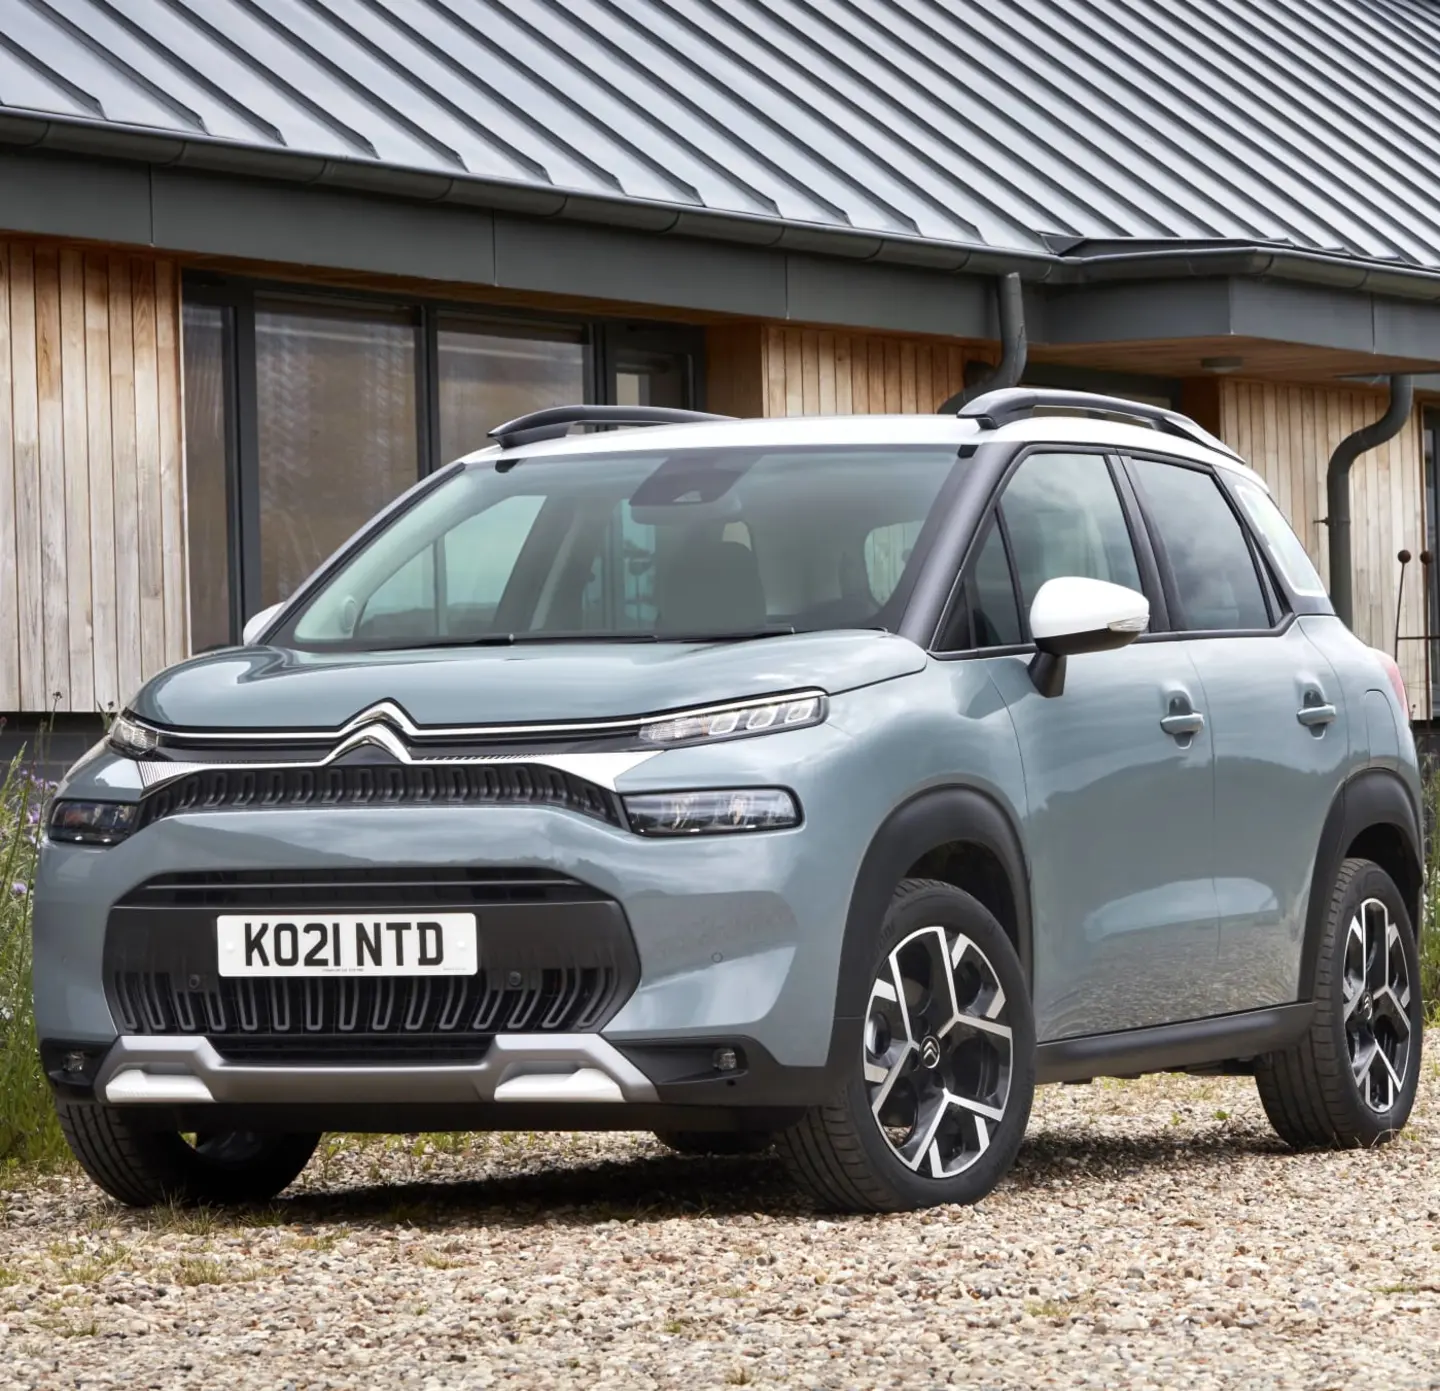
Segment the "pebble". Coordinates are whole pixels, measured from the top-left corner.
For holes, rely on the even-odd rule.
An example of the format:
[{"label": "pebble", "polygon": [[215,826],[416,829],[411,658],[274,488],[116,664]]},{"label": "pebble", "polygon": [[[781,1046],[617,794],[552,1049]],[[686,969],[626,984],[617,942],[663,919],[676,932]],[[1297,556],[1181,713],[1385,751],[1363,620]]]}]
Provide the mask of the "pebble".
[{"label": "pebble", "polygon": [[1440,1387],[1440,1124],[1440,1067],[1426,1063],[1415,1120],[1397,1142],[1374,1151],[1290,1154],[1273,1138],[1247,1079],[1162,1078],[1042,1090],[1014,1173],[979,1206],[883,1217],[821,1216],[793,1191],[774,1157],[681,1159],[645,1135],[525,1135],[383,1139],[331,1136],[298,1184],[268,1210],[235,1213],[130,1212],[106,1200],[77,1173],[4,1177],[0,1206],[0,1384],[29,1391],[114,1385],[353,1391],[380,1384],[406,1389],[725,1386],[782,1388],[1079,1387],[1261,1391],[1379,1385],[1399,1391]]}]

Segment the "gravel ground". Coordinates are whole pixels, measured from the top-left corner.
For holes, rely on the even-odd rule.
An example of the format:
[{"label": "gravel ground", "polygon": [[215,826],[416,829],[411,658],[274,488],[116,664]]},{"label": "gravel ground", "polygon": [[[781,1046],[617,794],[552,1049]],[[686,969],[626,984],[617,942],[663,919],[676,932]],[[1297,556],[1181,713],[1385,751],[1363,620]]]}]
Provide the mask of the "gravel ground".
[{"label": "gravel ground", "polygon": [[8,1188],[0,1208],[0,1385],[19,1387],[307,1388],[544,1386],[971,1387],[1440,1387],[1440,1127],[1440,1065],[1428,1062],[1416,1121],[1400,1141],[1375,1153],[1289,1155],[1272,1138],[1248,1080],[1164,1078],[1042,1090],[1015,1174],[980,1207],[874,1219],[820,1219],[790,1192],[773,1159],[681,1160],[643,1136],[529,1136],[330,1142],[294,1191],[268,1211],[243,1215],[125,1212],[68,1175]]}]

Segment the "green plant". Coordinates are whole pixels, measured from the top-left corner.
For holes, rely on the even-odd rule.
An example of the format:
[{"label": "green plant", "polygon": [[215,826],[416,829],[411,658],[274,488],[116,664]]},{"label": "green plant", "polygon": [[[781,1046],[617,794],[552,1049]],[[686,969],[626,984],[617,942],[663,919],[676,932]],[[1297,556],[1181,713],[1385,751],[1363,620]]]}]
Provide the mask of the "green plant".
[{"label": "green plant", "polygon": [[31,990],[31,901],[42,811],[50,789],[18,755],[4,770],[0,791],[0,1163],[55,1163],[68,1154],[55,1120],[48,1087],[38,1062]]},{"label": "green plant", "polygon": [[1422,908],[1420,955],[1422,997],[1426,1004],[1427,1022],[1440,1024],[1440,844],[1436,833],[1440,826],[1440,762],[1427,761],[1424,771],[1424,812],[1427,849]]}]

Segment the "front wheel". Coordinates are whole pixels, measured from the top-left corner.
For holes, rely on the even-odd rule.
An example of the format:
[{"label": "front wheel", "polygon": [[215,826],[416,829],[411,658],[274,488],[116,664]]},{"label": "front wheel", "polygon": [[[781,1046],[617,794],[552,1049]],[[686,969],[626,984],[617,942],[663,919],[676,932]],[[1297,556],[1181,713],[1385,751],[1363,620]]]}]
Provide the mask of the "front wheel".
[{"label": "front wheel", "polygon": [[138,1125],[121,1109],[90,1103],[78,1103],[57,1101],[58,1122],[73,1153],[90,1178],[110,1196],[130,1206],[147,1207],[162,1203],[224,1205],[263,1202],[275,1197],[303,1171],[319,1142],[319,1133],[264,1134],[234,1131],[193,1134],[153,1130]]},{"label": "front wheel", "polygon": [[1309,1030],[1292,1048],[1257,1059],[1256,1079],[1261,1101],[1275,1131],[1294,1148],[1372,1146],[1390,1139],[1406,1124],[1417,1093],[1422,1040],[1423,1018],[1417,945],[1403,896],[1385,870],[1369,860],[1347,859],[1340,868],[1329,904],[1315,969],[1314,1015]]},{"label": "front wheel", "polygon": [[946,883],[907,879],[898,888],[885,917],[873,962],[867,1001],[843,1088],[826,1104],[811,1109],[799,1124],[777,1137],[777,1146],[797,1180],[824,1206],[851,1211],[903,1211],[945,1203],[973,1203],[987,1194],[1010,1168],[1025,1132],[1034,1091],[1035,1036],[1028,990],[1016,951],[995,917],[972,896]]}]

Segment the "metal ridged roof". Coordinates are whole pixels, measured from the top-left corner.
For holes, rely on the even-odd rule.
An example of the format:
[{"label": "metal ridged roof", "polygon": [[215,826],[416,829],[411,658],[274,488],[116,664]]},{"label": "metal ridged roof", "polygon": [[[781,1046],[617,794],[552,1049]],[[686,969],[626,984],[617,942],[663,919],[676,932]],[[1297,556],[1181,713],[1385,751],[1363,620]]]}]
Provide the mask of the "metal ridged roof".
[{"label": "metal ridged roof", "polygon": [[[1046,253],[1090,243],[1255,241],[1440,267],[1440,9],[1426,0],[968,0],[0,0],[0,114],[183,140],[186,162],[220,162],[239,150],[434,175],[441,190],[503,186],[898,237]],[[6,139],[24,140],[25,120],[10,122]]]}]

